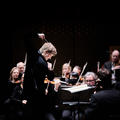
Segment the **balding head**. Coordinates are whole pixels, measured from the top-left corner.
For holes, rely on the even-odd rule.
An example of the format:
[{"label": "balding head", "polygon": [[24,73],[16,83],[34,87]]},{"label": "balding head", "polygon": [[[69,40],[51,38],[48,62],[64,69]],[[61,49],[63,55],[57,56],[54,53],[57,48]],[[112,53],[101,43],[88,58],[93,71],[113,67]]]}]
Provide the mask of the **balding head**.
[{"label": "balding head", "polygon": [[114,50],[111,55],[111,58],[112,62],[116,62],[115,63],[119,61],[120,53],[118,50]]}]

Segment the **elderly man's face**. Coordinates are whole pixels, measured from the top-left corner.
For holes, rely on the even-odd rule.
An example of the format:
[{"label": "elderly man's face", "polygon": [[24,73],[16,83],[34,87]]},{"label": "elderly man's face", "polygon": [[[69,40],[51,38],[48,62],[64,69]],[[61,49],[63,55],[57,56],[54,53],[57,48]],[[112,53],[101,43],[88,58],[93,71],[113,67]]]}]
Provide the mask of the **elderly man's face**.
[{"label": "elderly man's face", "polygon": [[118,51],[114,51],[111,56],[112,62],[117,62],[119,59],[119,52]]},{"label": "elderly man's face", "polygon": [[92,75],[90,75],[85,78],[85,82],[87,85],[94,86],[95,84],[95,80]]}]

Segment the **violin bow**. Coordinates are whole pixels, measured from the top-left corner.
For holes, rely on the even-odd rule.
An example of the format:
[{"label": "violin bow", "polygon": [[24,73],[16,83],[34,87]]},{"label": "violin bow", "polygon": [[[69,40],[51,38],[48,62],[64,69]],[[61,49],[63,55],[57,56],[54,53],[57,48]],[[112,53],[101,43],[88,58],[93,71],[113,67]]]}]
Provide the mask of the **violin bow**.
[{"label": "violin bow", "polygon": [[88,63],[86,62],[84,66],[83,67],[82,71],[77,82],[78,83],[86,67]]},{"label": "violin bow", "polygon": [[100,62],[98,60],[97,65],[97,72],[99,72],[100,68]]},{"label": "violin bow", "polygon": [[71,60],[69,60],[68,64],[70,67]]},{"label": "violin bow", "polygon": [[56,63],[56,60],[55,58],[52,69],[53,71]]},{"label": "violin bow", "polygon": [[25,55],[24,64],[26,70],[27,57],[27,52]]}]

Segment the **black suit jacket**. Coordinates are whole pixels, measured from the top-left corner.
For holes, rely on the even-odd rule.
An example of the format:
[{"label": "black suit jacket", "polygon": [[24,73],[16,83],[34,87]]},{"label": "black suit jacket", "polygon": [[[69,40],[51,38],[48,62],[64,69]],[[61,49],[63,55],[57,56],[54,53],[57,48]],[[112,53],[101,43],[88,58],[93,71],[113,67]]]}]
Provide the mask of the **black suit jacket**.
[{"label": "black suit jacket", "polygon": [[[112,62],[110,61],[106,62],[105,61],[104,68],[105,68],[111,72],[109,73],[113,73],[112,68]],[[116,81],[120,81],[120,69],[116,69],[115,72]]]},{"label": "black suit jacket", "polygon": [[112,62],[110,61],[108,61],[104,63],[104,68],[105,68],[111,72],[112,72],[111,67],[112,69]]}]

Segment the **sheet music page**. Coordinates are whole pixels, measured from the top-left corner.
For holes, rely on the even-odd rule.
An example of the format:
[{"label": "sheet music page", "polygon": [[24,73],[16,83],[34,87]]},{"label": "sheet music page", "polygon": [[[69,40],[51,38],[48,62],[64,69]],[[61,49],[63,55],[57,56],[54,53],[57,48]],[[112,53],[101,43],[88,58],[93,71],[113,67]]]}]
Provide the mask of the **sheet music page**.
[{"label": "sheet music page", "polygon": [[89,86],[86,85],[88,84],[83,84],[85,85],[73,86],[70,88],[64,88],[61,90],[65,90],[70,92],[73,93],[85,90],[92,88]]}]

